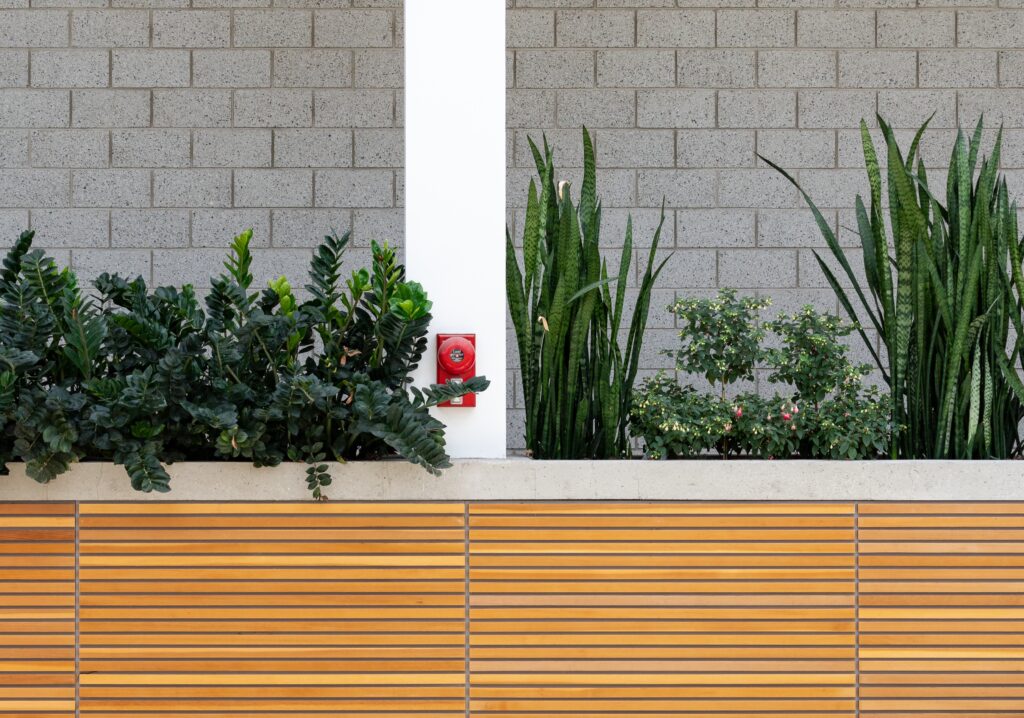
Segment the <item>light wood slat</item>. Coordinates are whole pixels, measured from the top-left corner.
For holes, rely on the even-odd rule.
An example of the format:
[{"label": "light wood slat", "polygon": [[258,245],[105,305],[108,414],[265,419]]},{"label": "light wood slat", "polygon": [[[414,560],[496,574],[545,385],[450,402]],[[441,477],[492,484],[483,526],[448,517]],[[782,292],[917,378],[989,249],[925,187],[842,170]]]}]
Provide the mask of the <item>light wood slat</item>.
[{"label": "light wood slat", "polygon": [[[567,718],[571,716],[575,718],[623,718],[627,716],[635,715],[635,707],[629,711],[595,714],[583,711],[574,713],[566,713],[502,711],[502,718]],[[685,714],[687,718],[762,718],[765,714],[760,711],[752,713],[748,712],[727,711],[721,712],[716,711],[713,715],[699,712]],[[845,711],[824,713],[815,711],[802,711],[798,714],[794,714],[791,718],[834,718],[838,716],[846,715]],[[776,718],[790,718],[789,713],[778,713]],[[478,711],[473,715],[486,715]],[[913,718],[923,718],[918,715]],[[983,718],[992,718],[992,716],[986,716]]]},{"label": "light wood slat", "polygon": [[[286,546],[291,542],[305,542],[313,540],[321,543],[358,540],[380,542],[419,541],[427,543],[438,542],[464,542],[464,529],[443,527],[448,530],[429,529],[421,530],[399,528],[367,529],[298,528],[212,529],[195,528],[167,529],[137,529],[133,543],[152,542],[153,546],[168,544],[179,546],[188,545],[182,542],[195,542],[204,543],[208,541],[273,542]],[[116,541],[123,541],[123,531],[116,529],[80,529],[80,539],[95,542],[108,541],[111,552],[116,553]],[[286,554],[292,551],[283,550]]]},{"label": "light wood slat", "polygon": [[[532,542],[542,542],[558,545],[574,542],[585,542],[589,545],[600,542],[635,542],[646,548],[668,542],[694,542],[704,545],[719,543],[735,544],[742,541],[759,542],[807,541],[822,542],[840,541],[847,542],[853,540],[853,528],[822,529],[818,528],[754,528],[748,529],[737,526],[732,528],[711,528],[661,529],[656,531],[644,528],[624,529],[613,529],[601,527],[561,529],[531,527],[529,537]],[[493,529],[472,527],[474,540],[494,543],[499,549],[504,541],[515,542],[521,548],[524,544],[522,527]]]},{"label": "light wood slat", "polygon": [[[329,715],[322,712],[304,712],[300,711],[278,711],[273,714],[274,718],[324,718]],[[238,712],[205,711],[199,714],[191,714],[198,718],[237,718]],[[145,712],[144,718],[181,718],[183,714],[177,711],[169,712],[158,710]],[[388,718],[424,718],[423,714],[416,711],[410,705],[407,712],[390,712],[386,714]],[[382,718],[380,713],[369,713],[358,711],[345,711],[344,718]],[[126,718],[126,714],[122,712],[115,712],[98,711],[90,713],[91,718]],[[826,718],[823,716],[801,716],[801,718]],[[738,715],[725,718],[744,718]]]},{"label": "light wood slat", "polygon": [[[852,596],[824,591],[819,587],[813,595],[789,593],[770,593],[775,586],[765,586],[765,592],[756,594],[724,595],[719,591],[692,591],[690,583],[676,584],[675,592],[664,590],[651,594],[612,594],[601,592],[601,587],[595,587],[597,594],[585,594],[575,587],[561,594],[546,584],[532,584],[540,590],[530,593],[530,586],[516,586],[517,590],[500,597],[490,596],[481,596],[474,599],[474,606],[516,605],[521,606],[592,606],[596,605],[617,606],[678,606],[682,605],[737,606],[745,607],[793,605],[852,606],[854,601]],[[757,590],[758,584],[737,583],[732,589],[738,591]]]},{"label": "light wood slat", "polygon": [[[162,647],[185,646],[210,647],[216,649],[222,647],[308,646],[312,647],[327,646],[337,649],[341,647],[355,650],[368,646],[416,647],[449,646],[465,646],[465,634],[459,632],[397,633],[374,632],[346,633],[321,632],[315,633],[275,632],[271,635],[263,633],[226,633],[223,627],[220,633],[216,630],[204,633],[160,633],[158,645]],[[82,633],[79,638],[80,650],[87,651],[93,647],[110,648],[115,651],[125,646],[152,645],[140,643],[138,634],[99,633],[95,634]]]},{"label": "light wood slat", "polygon": [[929,515],[947,517],[954,523],[964,515],[984,516],[989,515],[1024,515],[1024,502],[864,502],[859,504],[857,510],[859,516],[870,516]]},{"label": "light wood slat", "polygon": [[[340,686],[318,685],[315,690],[317,696],[328,698],[379,698],[386,697],[406,699],[460,699],[464,697],[464,687],[460,685],[450,686]],[[92,699],[144,699],[148,698],[171,699],[180,697],[181,689],[177,686],[82,686],[81,697]],[[252,698],[252,689],[247,686],[190,686],[189,691],[190,699],[225,699]],[[265,686],[262,694],[264,698],[281,699],[309,698],[310,688],[304,685],[290,686]]]},{"label": "light wood slat", "polygon": [[90,718],[138,716],[169,718],[358,715],[392,718],[428,715],[449,718],[465,715],[466,546],[463,504],[198,503],[194,504],[82,504],[79,711]]},{"label": "light wood slat", "polygon": [[75,714],[75,506],[69,503],[0,503],[0,717],[37,718],[72,718]]},{"label": "light wood slat", "polygon": [[451,503],[371,503],[318,504],[246,503],[81,504],[79,521],[80,559],[76,563],[74,504],[0,504],[0,717],[71,718],[77,704],[88,718],[271,718],[462,716],[517,718],[707,716],[733,718],[853,716],[858,703],[864,718],[975,718],[1024,714],[1024,503],[615,503],[475,504]]},{"label": "light wood slat", "polygon": [[[452,594],[464,589],[464,577],[457,580],[409,580],[382,578],[378,580],[355,578],[351,580],[314,580],[308,581],[276,580],[275,587],[280,594],[294,597],[313,595],[319,601],[331,596],[375,594],[380,601],[390,594],[415,594],[419,595]],[[160,594],[161,600],[174,601],[175,594],[191,594],[196,595],[230,593],[240,597],[252,593],[259,594],[265,592],[265,584],[259,581],[242,580],[230,581],[207,580],[203,581],[115,580],[108,581],[94,580],[92,586],[97,595],[88,598],[102,606],[106,599],[138,593]]]},{"label": "light wood slat", "polygon": [[75,505],[69,502],[28,503],[18,502],[5,502],[0,504],[0,516],[7,516],[26,515],[42,517],[51,516],[75,516]]},{"label": "light wood slat", "polygon": [[[245,515],[258,527],[263,515],[285,515],[303,517],[311,521],[316,517],[343,514],[347,515],[392,517],[411,514],[429,516],[435,519],[439,516],[455,516],[461,526],[465,510],[464,503],[402,503],[332,502],[315,503],[267,502],[241,502],[221,503],[217,502],[101,503],[80,503],[79,513],[84,522],[89,517],[102,515],[142,517],[163,516],[206,516],[216,519],[226,515]],[[137,526],[151,526],[148,520],[138,520]],[[213,527],[219,526],[219,521],[212,521],[209,525]]]},{"label": "light wood slat", "polygon": [[[761,569],[770,567],[791,568],[853,568],[856,560],[853,554],[830,553],[826,554],[800,553],[772,554],[768,553],[750,554],[736,554],[722,553],[702,554],[690,553],[682,554],[620,553],[610,557],[605,554],[574,553],[572,562],[567,562],[564,554],[550,552],[555,555],[538,555],[521,554],[517,562],[517,569],[546,568],[565,569],[569,564],[572,568],[587,567],[602,569],[640,566],[644,568],[712,568]],[[502,554],[486,555],[470,555],[470,566],[474,568],[503,567],[508,563]],[[1024,556],[1022,556],[1020,565],[1024,567]]]},{"label": "light wood slat", "polygon": [[852,517],[855,512],[853,503],[802,503],[737,502],[719,503],[697,502],[630,503],[585,502],[561,503],[481,503],[471,504],[471,522],[480,516],[509,514],[515,516],[524,516],[523,508],[529,506],[531,516],[569,516],[582,514],[601,517],[608,515],[614,516],[698,515],[726,516],[733,515],[813,515],[818,516],[843,515]]},{"label": "light wood slat", "polygon": [[878,503],[859,506],[859,627],[860,707],[863,718],[901,718],[911,715],[970,717],[1024,714],[1024,519],[1024,503]]},{"label": "light wood slat", "polygon": [[83,580],[96,581],[130,581],[149,580],[159,582],[174,582],[190,580],[217,581],[262,581],[266,580],[285,581],[380,581],[384,583],[393,580],[464,580],[465,569],[461,566],[453,568],[421,568],[417,566],[403,566],[399,572],[393,568],[376,565],[352,567],[325,567],[331,557],[324,557],[320,564],[309,567],[295,568],[291,566],[280,566],[263,568],[231,567],[212,568],[178,567],[167,568],[131,567],[80,569],[79,574]]},{"label": "light wood slat", "polygon": [[[849,517],[844,515],[827,516],[817,515],[789,515],[781,516],[758,514],[717,515],[699,514],[654,515],[623,512],[623,515],[601,514],[601,529],[623,528],[654,529],[674,529],[697,528],[705,529],[734,528],[745,530],[768,528],[784,529],[805,528],[850,528],[852,523]],[[547,515],[532,516],[476,514],[470,517],[470,526],[474,528],[542,528],[550,526],[550,519]],[[559,530],[577,529],[596,530],[592,518],[584,515],[563,515],[559,521]]]},{"label": "light wood slat", "polygon": [[137,516],[91,514],[80,516],[79,523],[82,536],[98,530],[131,528],[145,535],[158,530],[178,534],[189,530],[224,531],[258,530],[271,533],[282,530],[327,532],[341,530],[348,531],[367,530],[377,532],[384,531],[417,530],[427,528],[445,528],[461,530],[464,519],[462,512],[433,515],[413,514],[330,514],[318,508],[315,513],[283,514],[260,513],[256,517],[226,512],[217,514],[217,527],[211,530],[209,516],[174,513],[165,516],[148,514],[146,522],[140,526]]},{"label": "light wood slat", "polygon": [[585,715],[614,717],[687,715],[730,716],[854,716],[856,699],[854,510],[850,504],[639,504],[578,503],[572,504],[470,504],[470,715],[509,718]]},{"label": "light wood slat", "polygon": [[[327,607],[348,606],[353,607],[436,606],[461,608],[464,601],[457,593],[464,584],[441,584],[442,591],[446,587],[449,593],[418,593],[421,589],[415,584],[404,583],[405,590],[410,593],[394,592],[385,594],[360,592],[350,593],[261,593],[267,587],[257,585],[255,594],[235,593],[231,594],[230,604],[234,606]],[[230,585],[221,584],[221,593],[210,591],[198,594],[176,592],[159,595],[146,594],[147,606],[223,607],[225,603],[222,593],[231,593]],[[80,607],[138,606],[139,597],[134,593],[99,593],[81,598]],[[275,591],[281,591],[280,586],[275,586]],[[114,586],[113,591],[120,590]]]}]

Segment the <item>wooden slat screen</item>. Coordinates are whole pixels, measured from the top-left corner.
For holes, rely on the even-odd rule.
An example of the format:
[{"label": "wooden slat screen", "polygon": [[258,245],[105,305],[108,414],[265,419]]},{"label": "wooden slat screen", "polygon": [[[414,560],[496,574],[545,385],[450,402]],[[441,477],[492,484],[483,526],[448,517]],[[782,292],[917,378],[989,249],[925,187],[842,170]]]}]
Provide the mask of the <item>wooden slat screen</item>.
[{"label": "wooden slat screen", "polygon": [[846,504],[574,504],[478,504],[470,506],[471,715],[513,718],[595,715],[624,716],[714,716],[720,718],[799,715],[803,718],[853,716],[855,708],[854,506]]},{"label": "wooden slat screen", "polygon": [[465,536],[463,504],[252,504],[82,504],[80,511],[80,712],[91,718],[217,718],[259,716],[278,718],[322,718],[329,716],[396,718],[430,715],[445,718],[465,715]]},{"label": "wooden slat screen", "polygon": [[0,503],[0,718],[327,718],[565,718],[591,715],[603,718],[1004,718],[1024,715],[1024,503],[256,503]]},{"label": "wooden slat screen", "polygon": [[920,718],[927,715],[972,718],[1024,715],[1024,504],[901,503],[859,505],[859,542],[861,715],[867,718]]},{"label": "wooden slat screen", "polygon": [[0,503],[0,717],[69,718],[75,715],[75,505],[70,503]]}]

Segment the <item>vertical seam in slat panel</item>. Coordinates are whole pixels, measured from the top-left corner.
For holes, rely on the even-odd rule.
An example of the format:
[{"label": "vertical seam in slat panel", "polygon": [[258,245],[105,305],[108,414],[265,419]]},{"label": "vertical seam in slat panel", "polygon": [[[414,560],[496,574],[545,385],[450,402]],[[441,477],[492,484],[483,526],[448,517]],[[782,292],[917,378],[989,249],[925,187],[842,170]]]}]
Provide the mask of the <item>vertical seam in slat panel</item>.
[{"label": "vertical seam in slat panel", "polygon": [[79,536],[80,514],[79,510],[80,502],[74,501],[74,508],[74,631],[74,640],[75,702],[75,717],[79,718],[80,714],[80,624],[79,620],[80,604],[80,579],[79,562],[80,545]]},{"label": "vertical seam in slat panel", "polygon": [[465,501],[464,506],[464,705],[466,718],[470,718],[470,599],[471,595],[470,586],[470,503]]},{"label": "vertical seam in slat panel", "polygon": [[861,680],[860,671],[861,644],[860,633],[860,588],[859,584],[860,554],[859,519],[859,502],[855,502],[853,506],[854,510],[854,556],[855,562],[854,566],[855,632],[855,717],[859,718],[860,714]]}]

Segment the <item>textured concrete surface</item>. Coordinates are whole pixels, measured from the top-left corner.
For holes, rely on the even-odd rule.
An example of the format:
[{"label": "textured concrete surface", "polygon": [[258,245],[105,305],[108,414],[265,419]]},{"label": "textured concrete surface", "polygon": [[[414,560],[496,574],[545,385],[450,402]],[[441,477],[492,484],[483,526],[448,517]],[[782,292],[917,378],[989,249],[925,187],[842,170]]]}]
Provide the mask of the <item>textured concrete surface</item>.
[{"label": "textured concrete surface", "polygon": [[[822,462],[816,461],[548,462],[513,459],[505,461],[460,461],[438,478],[402,461],[332,465],[333,484],[326,493],[333,500],[419,501],[450,500],[804,501],[896,500],[901,501],[993,501],[1024,500],[1024,462]],[[236,501],[307,500],[303,465],[289,464],[260,470],[240,463],[184,463],[171,466],[172,492],[164,495],[136,493],[121,467],[100,463],[85,463],[48,485],[39,485],[25,475],[22,466],[14,465],[10,476],[0,478],[0,501],[75,500],[183,501],[202,500]]]},{"label": "textured concrete surface", "polygon": [[[1024,13],[1018,0],[508,0],[508,219],[517,242],[532,163],[526,140],[546,133],[568,178],[578,180],[581,166],[579,128],[585,123],[596,133],[604,203],[603,240],[615,265],[628,211],[634,215],[638,253],[651,238],[663,196],[667,201],[664,253],[673,255],[655,295],[644,365],[647,373],[671,364],[658,350],[675,345],[675,320],[664,308],[679,295],[705,294],[725,285],[772,297],[777,309],[793,310],[806,303],[839,309],[811,253],[823,244],[796,192],[755,157],[759,152],[792,169],[850,245],[854,195],[865,188],[858,123],[882,112],[906,141],[912,128],[934,113],[922,150],[935,182],[942,184],[955,126],[972,125],[984,111],[991,128],[1005,124],[1003,160],[1012,193],[1024,186]],[[265,275],[280,267],[301,277],[309,247],[330,229],[355,229],[353,265],[363,262],[371,238],[403,243],[403,1],[389,0],[0,0],[0,236],[10,239],[28,225],[40,230],[39,242],[88,278],[107,269],[142,275],[157,282],[205,281],[221,247],[246,225],[256,228],[257,265]],[[522,404],[514,354],[508,358],[512,447],[521,444]],[[452,188],[453,207],[472,198],[461,188]],[[472,163],[452,148],[454,161]]]}]

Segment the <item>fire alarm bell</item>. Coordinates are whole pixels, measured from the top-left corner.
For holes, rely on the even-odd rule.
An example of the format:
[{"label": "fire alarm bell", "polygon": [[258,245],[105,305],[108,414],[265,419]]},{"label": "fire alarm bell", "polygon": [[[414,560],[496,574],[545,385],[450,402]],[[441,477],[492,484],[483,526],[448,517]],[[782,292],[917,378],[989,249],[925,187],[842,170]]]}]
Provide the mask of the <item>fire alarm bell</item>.
[{"label": "fire alarm bell", "polygon": [[[455,384],[462,383],[476,376],[475,367],[475,334],[438,334],[437,374],[437,384]],[[473,392],[438,405],[442,407],[476,407],[476,396]]]}]

